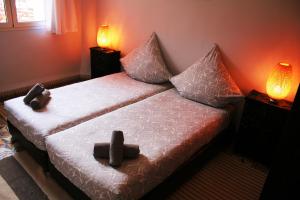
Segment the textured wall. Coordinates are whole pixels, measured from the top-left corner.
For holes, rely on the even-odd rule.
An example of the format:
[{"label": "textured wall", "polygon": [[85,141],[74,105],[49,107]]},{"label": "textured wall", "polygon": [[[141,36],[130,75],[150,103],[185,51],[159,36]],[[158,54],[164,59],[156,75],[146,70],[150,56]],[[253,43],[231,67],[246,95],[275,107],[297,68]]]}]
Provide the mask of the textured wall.
[{"label": "textured wall", "polygon": [[167,63],[173,73],[178,73],[185,69],[202,55],[211,42],[217,42],[221,48],[226,63],[235,80],[245,93],[252,89],[256,89],[265,93],[265,84],[268,74],[273,66],[280,61],[288,62],[294,66],[294,77],[293,90],[288,99],[293,99],[297,84],[300,79],[300,1],[294,0],[173,0],[98,0],[97,12],[98,16],[98,25],[106,23],[110,25],[114,34],[113,47],[122,50],[123,54],[127,53],[149,36],[152,31],[156,31],[159,37]]}]

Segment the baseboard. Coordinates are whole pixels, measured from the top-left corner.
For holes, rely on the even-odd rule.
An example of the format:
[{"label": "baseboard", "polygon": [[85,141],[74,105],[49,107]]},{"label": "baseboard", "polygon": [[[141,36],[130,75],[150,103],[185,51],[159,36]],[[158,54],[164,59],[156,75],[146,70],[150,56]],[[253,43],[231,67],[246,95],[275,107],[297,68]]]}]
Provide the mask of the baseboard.
[{"label": "baseboard", "polygon": [[80,80],[83,81],[91,79],[91,76],[87,74],[81,74],[80,76]]},{"label": "baseboard", "polygon": [[[61,79],[53,80],[45,82],[43,82],[46,88],[52,89],[53,88],[63,86],[65,85],[74,83],[79,82],[83,80],[87,80],[90,78],[86,76],[76,75],[75,75],[73,76],[68,77]],[[7,91],[0,92],[0,101],[4,101],[8,99],[14,98],[20,96],[25,95],[32,86],[25,86],[27,87],[22,87],[15,89]]]}]

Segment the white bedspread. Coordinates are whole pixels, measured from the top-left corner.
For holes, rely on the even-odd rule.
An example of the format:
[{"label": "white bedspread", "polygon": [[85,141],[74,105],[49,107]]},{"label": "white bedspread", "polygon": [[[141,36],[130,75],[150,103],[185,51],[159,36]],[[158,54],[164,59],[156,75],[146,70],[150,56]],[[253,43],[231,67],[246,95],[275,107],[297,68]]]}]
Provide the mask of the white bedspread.
[{"label": "white bedspread", "polygon": [[135,102],[170,88],[170,85],[159,85],[149,84],[135,80],[129,77],[123,72],[74,84],[50,90],[51,92],[51,99],[49,103],[45,108],[38,111],[34,111],[28,106],[23,103],[23,97],[21,97],[5,101],[4,105],[8,115],[8,119],[15,127],[19,129],[24,136],[41,150],[45,150],[45,137],[54,133],[61,131],[98,116],[111,111]]},{"label": "white bedspread", "polygon": [[[96,118],[64,131],[59,134],[55,134],[46,138],[46,145],[50,160],[59,171],[75,185],[93,199],[137,199],[156,186],[172,173],[179,166],[228,125],[230,112],[222,109],[218,109],[188,100],[180,96],[175,89],[171,89],[139,102],[119,109]],[[108,165],[108,160],[104,159],[96,160],[93,156],[93,147],[95,142],[110,142],[111,134],[113,130],[123,130],[126,143],[136,144],[140,145],[141,154],[138,159],[132,160],[125,160],[122,164],[120,168],[113,168]]]}]

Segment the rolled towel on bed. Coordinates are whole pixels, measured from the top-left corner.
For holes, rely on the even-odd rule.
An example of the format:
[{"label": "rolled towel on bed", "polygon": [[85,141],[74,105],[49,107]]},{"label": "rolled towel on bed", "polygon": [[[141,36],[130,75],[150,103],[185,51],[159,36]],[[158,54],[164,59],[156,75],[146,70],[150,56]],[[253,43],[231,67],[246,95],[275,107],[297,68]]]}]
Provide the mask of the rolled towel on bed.
[{"label": "rolled towel on bed", "polygon": [[[94,148],[94,152],[93,154],[95,158],[109,158],[109,154],[110,144],[108,143],[95,143]],[[128,158],[132,159],[133,158],[137,158],[140,152],[139,147],[138,145],[128,144],[124,144],[123,147],[123,154],[124,158]]]},{"label": "rolled towel on bed", "polygon": [[45,107],[48,102],[50,98],[50,91],[46,89],[42,92],[42,94],[36,97],[30,102],[30,106],[35,110],[40,109],[44,107]]},{"label": "rolled towel on bed", "polygon": [[109,152],[109,164],[114,167],[117,167],[121,165],[123,158],[123,151],[124,139],[123,132],[121,131],[113,131],[112,134],[110,147]]},{"label": "rolled towel on bed", "polygon": [[124,151],[123,153],[125,158],[131,158],[129,159],[137,158],[140,152],[139,145],[129,144],[125,144],[124,147],[123,151]]},{"label": "rolled towel on bed", "polygon": [[40,95],[41,95],[45,88],[44,88],[43,84],[39,83],[38,83],[34,85],[29,91],[26,95],[23,100],[25,104],[29,104],[34,98]]},{"label": "rolled towel on bed", "polygon": [[109,158],[110,143],[95,143],[94,146],[94,150],[93,154],[95,158]]}]

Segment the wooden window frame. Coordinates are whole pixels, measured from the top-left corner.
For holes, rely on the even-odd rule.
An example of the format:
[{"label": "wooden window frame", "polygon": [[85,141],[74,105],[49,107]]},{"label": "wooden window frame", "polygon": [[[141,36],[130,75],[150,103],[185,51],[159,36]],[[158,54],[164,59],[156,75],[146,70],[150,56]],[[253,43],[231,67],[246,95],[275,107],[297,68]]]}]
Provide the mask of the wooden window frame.
[{"label": "wooden window frame", "polygon": [[6,16],[7,22],[5,23],[0,23],[0,28],[2,29],[13,28],[12,16],[11,9],[11,5],[10,0],[2,0],[4,4],[4,8]]}]

